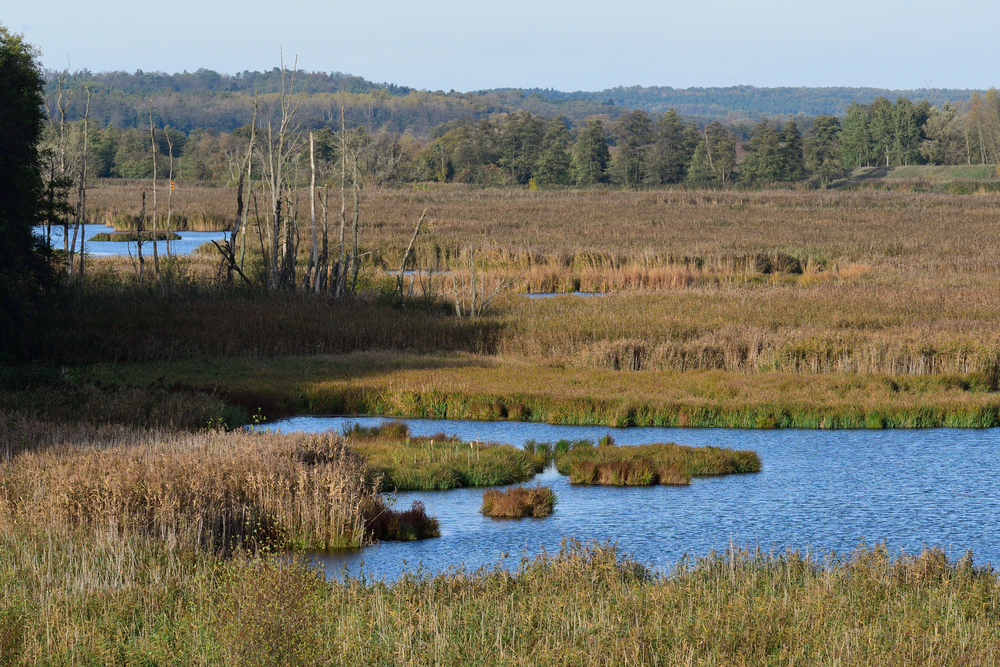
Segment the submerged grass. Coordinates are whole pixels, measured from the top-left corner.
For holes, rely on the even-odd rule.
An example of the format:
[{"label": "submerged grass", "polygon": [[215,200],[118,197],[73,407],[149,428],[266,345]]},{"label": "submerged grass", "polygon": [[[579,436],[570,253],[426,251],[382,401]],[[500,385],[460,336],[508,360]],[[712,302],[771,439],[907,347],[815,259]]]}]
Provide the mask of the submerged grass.
[{"label": "submerged grass", "polygon": [[516,486],[505,490],[489,489],[484,492],[480,512],[486,516],[503,518],[544,517],[550,516],[556,503],[556,496],[550,487],[539,484],[534,487]]},{"label": "submerged grass", "polygon": [[688,485],[692,477],[760,472],[761,460],[754,451],[712,447],[690,447],[671,443],[630,446],[615,446],[612,442],[596,447],[589,443],[583,442],[556,454],[556,465],[559,472],[570,477],[571,483],[621,486]]},{"label": "submerged grass", "polygon": [[543,469],[546,459],[506,444],[472,442],[466,443],[442,434],[426,437],[412,437],[404,423],[399,422],[388,422],[376,427],[355,427],[344,434],[348,447],[362,457],[382,490],[445,490],[454,488],[508,485],[528,480]]},{"label": "submerged grass", "polygon": [[821,558],[792,551],[775,555],[736,549],[681,561],[670,573],[653,572],[606,545],[569,545],[557,553],[523,559],[516,568],[495,567],[442,573],[410,572],[394,584],[351,577],[327,583],[317,571],[288,559],[237,559],[221,562],[205,554],[165,549],[161,544],[105,534],[96,542],[82,543],[70,535],[40,535],[0,529],[0,636],[6,637],[12,664],[271,664],[552,665],[673,664],[756,665],[765,664],[994,665],[1000,643],[1000,581],[992,568],[975,565],[970,556],[952,562],[939,550],[893,557],[883,546],[861,546],[851,554]]}]

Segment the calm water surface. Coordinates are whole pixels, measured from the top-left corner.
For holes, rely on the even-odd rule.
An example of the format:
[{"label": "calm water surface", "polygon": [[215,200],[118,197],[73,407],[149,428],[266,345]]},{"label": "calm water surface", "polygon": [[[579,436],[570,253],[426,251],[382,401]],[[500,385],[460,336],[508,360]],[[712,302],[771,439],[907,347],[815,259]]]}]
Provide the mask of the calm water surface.
[{"label": "calm water surface", "polygon": [[[117,231],[112,227],[94,224],[84,225],[85,249],[88,254],[94,256],[127,256],[131,253],[133,257],[137,256],[137,247],[135,242],[93,242],[89,240],[98,233],[109,233]],[[202,244],[213,240],[222,242],[227,232],[194,232],[183,231],[177,232],[182,240],[169,242],[171,254],[186,255]],[[53,226],[52,231],[52,246],[56,249],[63,249],[63,228]],[[167,255],[167,241],[157,241],[157,251],[163,256]],[[144,256],[153,256],[153,242],[144,242],[143,247]],[[45,226],[35,227],[36,235],[45,236]],[[69,232],[69,241],[73,241],[73,227]],[[77,252],[81,240],[77,237]]]},{"label": "calm water surface", "polygon": [[[557,550],[564,538],[617,542],[620,549],[653,566],[668,568],[684,554],[701,555],[733,544],[780,551],[791,548],[821,552],[850,551],[863,540],[870,544],[884,540],[893,551],[919,552],[925,546],[939,545],[954,559],[971,549],[977,562],[1000,563],[1000,482],[1000,429],[972,430],[949,429],[862,431],[700,429],[579,427],[515,422],[404,420],[416,436],[443,432],[468,440],[500,441],[520,445],[526,440],[595,439],[610,431],[618,444],[673,442],[688,445],[712,445],[755,450],[764,461],[761,474],[695,479],[689,487],[620,488],[573,486],[552,468],[532,480],[551,485],[559,500],[554,515],[544,519],[500,520],[480,516],[482,489],[399,493],[395,502],[402,508],[419,499],[441,523],[442,538],[412,543],[387,543],[351,552],[319,555],[330,577],[346,570],[394,580],[405,568],[438,571],[463,565],[470,568],[504,562],[514,566],[523,555]],[[382,418],[297,417],[272,424],[284,431],[341,430],[345,423],[378,424]]]}]

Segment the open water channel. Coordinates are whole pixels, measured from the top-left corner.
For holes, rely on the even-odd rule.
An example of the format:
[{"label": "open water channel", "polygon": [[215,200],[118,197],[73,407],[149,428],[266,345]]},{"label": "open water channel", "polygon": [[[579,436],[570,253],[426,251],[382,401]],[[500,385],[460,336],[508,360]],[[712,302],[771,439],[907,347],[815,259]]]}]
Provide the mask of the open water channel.
[{"label": "open water channel", "polygon": [[[919,552],[923,547],[941,546],[953,560],[971,549],[976,563],[1000,563],[1000,429],[862,430],[767,430],[585,427],[515,422],[486,422],[404,419],[415,435],[449,434],[468,440],[505,442],[521,446],[526,440],[593,439],[610,432],[618,445],[669,442],[695,446],[712,445],[757,451],[764,469],[756,474],[694,479],[689,487],[614,487],[574,486],[552,468],[530,481],[551,485],[559,501],[552,516],[541,519],[491,519],[478,514],[483,489],[398,493],[395,503],[402,509],[419,499],[441,523],[441,538],[417,542],[380,544],[360,550],[312,555],[332,578],[344,572],[394,580],[406,569],[436,572],[463,566],[469,569],[501,562],[515,567],[522,556],[557,551],[565,538],[616,543],[620,550],[651,566],[667,569],[685,555],[700,556],[735,544],[779,552],[789,548],[822,554],[851,552],[863,540],[870,545],[884,541],[891,551]],[[340,430],[348,423],[379,424],[383,418],[333,417],[297,417],[270,424],[284,432]]]},{"label": "open water channel", "polygon": [[[92,256],[137,256],[137,245],[135,241],[94,242],[90,240],[95,234],[116,232],[113,227],[95,224],[84,225],[85,251]],[[170,252],[175,255],[188,255],[197,247],[212,240],[221,241],[225,238],[226,232],[219,231],[205,232],[180,231],[176,232],[182,239],[169,242]],[[63,228],[53,226],[52,231],[52,248],[63,249]],[[153,257],[153,242],[143,242],[143,256]],[[167,252],[167,241],[157,241],[157,252],[164,257]],[[45,227],[35,227],[35,233],[44,237]],[[68,239],[73,240],[73,230],[71,226]],[[76,242],[78,252],[80,242],[79,237]]]}]

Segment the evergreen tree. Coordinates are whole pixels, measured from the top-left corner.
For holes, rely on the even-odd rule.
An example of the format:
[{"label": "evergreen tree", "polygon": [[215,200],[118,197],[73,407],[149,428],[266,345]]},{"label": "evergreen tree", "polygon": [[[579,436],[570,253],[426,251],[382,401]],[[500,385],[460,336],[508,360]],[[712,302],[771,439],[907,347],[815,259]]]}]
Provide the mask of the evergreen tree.
[{"label": "evergreen tree", "polygon": [[923,159],[932,164],[943,165],[972,164],[971,148],[966,131],[966,120],[964,116],[959,115],[955,106],[949,103],[939,108],[932,108],[924,128],[925,138],[921,145],[920,152]]},{"label": "evergreen tree", "polygon": [[868,106],[869,118],[869,134],[873,156],[873,163],[879,165],[890,166],[895,145],[895,128],[897,124],[896,113],[893,104],[883,97],[878,97]]},{"label": "evergreen tree", "polygon": [[829,182],[844,175],[844,171],[841,157],[842,151],[840,142],[841,128],[840,122],[835,116],[823,115],[815,118],[804,145],[805,165],[809,172],[819,177],[824,185]]},{"label": "evergreen tree", "polygon": [[570,173],[571,159],[568,150],[571,142],[571,138],[564,116],[560,116],[550,119],[546,125],[540,154],[534,170],[537,181],[544,184],[567,184],[570,180]]},{"label": "evergreen tree", "polygon": [[783,169],[781,145],[781,136],[774,129],[769,121],[763,120],[754,127],[750,140],[744,144],[743,148],[747,155],[740,167],[740,176],[743,181],[752,184],[770,183],[782,180]]},{"label": "evergreen tree", "polygon": [[654,136],[652,121],[645,111],[637,110],[619,117],[615,124],[614,133],[617,141],[611,164],[611,177],[614,182],[627,186],[637,186],[643,179],[643,168],[646,161],[646,151]]},{"label": "evergreen tree", "polygon": [[527,184],[540,154],[544,132],[544,126],[541,118],[525,111],[508,114],[499,124],[498,141],[498,165],[506,172],[513,183]]},{"label": "evergreen tree", "polygon": [[27,322],[51,280],[46,259],[48,250],[42,239],[34,234],[34,226],[42,221],[45,210],[45,191],[38,148],[43,132],[42,98],[43,80],[36,50],[19,35],[13,34],[0,24],[0,353],[17,352],[25,334]]},{"label": "evergreen tree", "polygon": [[684,180],[699,139],[697,127],[693,124],[684,125],[677,111],[671,108],[655,124],[655,138],[653,143],[647,150],[644,171],[644,182],[651,184],[678,183]]},{"label": "evergreen tree", "polygon": [[802,136],[794,120],[789,120],[784,125],[779,136],[779,158],[780,168],[778,180],[786,182],[796,182],[805,178],[805,173]]},{"label": "evergreen tree", "polygon": [[597,118],[586,122],[585,127],[581,130],[573,147],[572,166],[574,181],[581,185],[591,185],[606,181],[606,174],[610,156],[602,121]]},{"label": "evergreen tree", "polygon": [[841,134],[842,166],[846,169],[851,169],[857,167],[867,167],[872,165],[874,151],[869,128],[870,116],[868,107],[857,103],[853,103],[848,107]]},{"label": "evergreen tree", "polygon": [[693,183],[701,184],[724,185],[731,182],[736,165],[736,159],[735,136],[717,120],[706,127],[701,136],[693,156],[691,166],[686,180]]}]

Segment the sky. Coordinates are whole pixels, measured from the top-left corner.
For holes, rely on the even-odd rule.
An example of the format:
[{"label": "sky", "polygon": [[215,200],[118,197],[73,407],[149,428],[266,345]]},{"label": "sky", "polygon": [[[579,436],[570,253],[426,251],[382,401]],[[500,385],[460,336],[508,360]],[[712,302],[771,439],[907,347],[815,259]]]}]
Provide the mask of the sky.
[{"label": "sky", "polygon": [[991,56],[1000,15],[1000,4],[994,0],[843,0],[837,3],[802,0],[639,0],[556,2],[549,0],[436,0],[430,3],[396,0],[286,0],[282,2],[195,0],[143,3],[102,0],[2,0],[0,22],[40,49],[45,68],[70,69],[181,72],[204,68],[227,74],[278,67],[281,57],[307,71],[341,71],[369,79],[430,90],[465,91],[504,87],[594,91],[619,86],[713,87],[734,85],[879,87],[893,89],[942,88],[987,88],[1000,85],[1000,73]]}]

